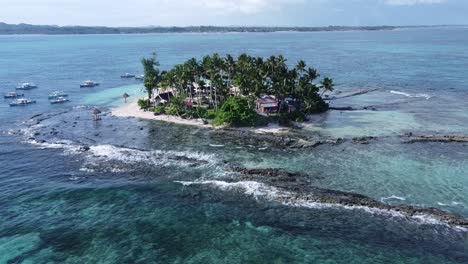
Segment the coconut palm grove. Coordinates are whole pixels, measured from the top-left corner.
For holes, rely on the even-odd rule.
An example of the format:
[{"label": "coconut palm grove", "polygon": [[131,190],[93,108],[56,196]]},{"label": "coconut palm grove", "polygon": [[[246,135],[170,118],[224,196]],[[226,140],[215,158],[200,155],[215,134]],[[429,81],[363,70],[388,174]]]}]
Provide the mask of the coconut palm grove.
[{"label": "coconut palm grove", "polygon": [[183,118],[202,118],[206,123],[210,122],[214,125],[247,126],[254,126],[264,124],[275,119],[282,124],[289,124],[289,121],[305,121],[308,114],[320,113],[328,110],[328,105],[323,98],[324,93],[333,91],[334,84],[332,79],[327,77],[321,79],[317,70],[307,66],[305,61],[301,60],[292,68],[288,67],[287,60],[282,55],[265,58],[242,54],[236,58],[229,54],[223,57],[218,54],[206,56],[201,60],[193,58],[166,71],[160,71],[156,53],[152,57],[142,59],[145,74],[144,83],[149,99],[140,99],[138,103],[142,109],[154,111],[156,115],[164,114],[179,116]]}]

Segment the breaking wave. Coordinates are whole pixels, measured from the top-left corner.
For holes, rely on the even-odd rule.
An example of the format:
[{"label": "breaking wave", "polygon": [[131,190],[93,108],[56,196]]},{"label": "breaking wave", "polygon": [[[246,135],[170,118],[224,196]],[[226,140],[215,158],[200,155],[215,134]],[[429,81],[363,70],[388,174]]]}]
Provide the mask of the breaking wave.
[{"label": "breaking wave", "polygon": [[422,93],[416,94],[411,94],[403,92],[391,90],[390,93],[400,95],[407,97],[414,98],[426,98],[424,99],[428,100],[433,97],[427,94]]},{"label": "breaking wave", "polygon": [[398,211],[385,209],[375,208],[366,206],[338,204],[322,202],[307,199],[307,197],[298,197],[297,194],[282,190],[275,187],[266,185],[266,184],[254,181],[248,181],[230,182],[215,180],[209,180],[205,181],[174,181],[185,186],[198,185],[211,185],[223,191],[240,191],[244,194],[252,197],[258,200],[262,199],[273,202],[278,202],[286,206],[301,207],[317,209],[335,209],[362,210],[371,214],[385,215],[393,217],[404,218],[410,219],[418,223],[423,224],[444,225],[442,226],[450,227],[458,231],[468,231],[465,227],[459,226],[452,226],[428,214],[422,214],[408,215]]}]

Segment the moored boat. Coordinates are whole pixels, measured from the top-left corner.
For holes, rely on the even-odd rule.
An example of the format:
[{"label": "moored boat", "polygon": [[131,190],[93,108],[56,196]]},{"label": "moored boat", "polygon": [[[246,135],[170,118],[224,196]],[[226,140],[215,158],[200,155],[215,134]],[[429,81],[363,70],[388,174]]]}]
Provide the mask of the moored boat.
[{"label": "moored boat", "polygon": [[59,104],[69,102],[69,99],[68,99],[64,97],[58,97],[50,101],[51,104]]},{"label": "moored boat", "polygon": [[146,76],[142,75],[138,75],[140,76],[135,76],[135,80],[144,80],[144,77]]},{"label": "moored boat", "polygon": [[17,98],[22,97],[25,95],[23,94],[19,94],[15,92],[9,92],[3,96],[5,97],[3,98],[8,99],[13,99]]},{"label": "moored boat", "polygon": [[94,87],[99,85],[99,83],[92,81],[89,80],[85,81],[82,85],[81,83],[80,88],[89,88]]},{"label": "moored boat", "polygon": [[136,76],[134,74],[126,73],[122,75],[121,74],[121,78],[133,78]]},{"label": "moored boat", "polygon": [[10,103],[10,106],[25,106],[27,105],[37,103],[35,102],[37,101],[24,98],[20,98],[22,99],[17,99]]},{"label": "moored boat", "polygon": [[16,90],[28,90],[33,89],[39,87],[33,83],[22,83],[17,85]]},{"label": "moored boat", "polygon": [[65,93],[60,91],[57,91],[53,92],[48,95],[48,99],[55,99],[59,97],[68,97],[68,94]]}]

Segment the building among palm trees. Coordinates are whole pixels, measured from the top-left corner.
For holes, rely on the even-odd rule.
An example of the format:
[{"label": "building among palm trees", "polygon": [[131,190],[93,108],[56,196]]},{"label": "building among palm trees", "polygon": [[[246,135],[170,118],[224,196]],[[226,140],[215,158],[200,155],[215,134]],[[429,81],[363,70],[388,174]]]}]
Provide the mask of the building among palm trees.
[{"label": "building among palm trees", "polygon": [[257,102],[257,109],[262,113],[267,113],[265,114],[273,113],[277,113],[279,110],[279,105],[277,100],[274,96],[268,95],[269,96],[264,96],[260,98]]}]

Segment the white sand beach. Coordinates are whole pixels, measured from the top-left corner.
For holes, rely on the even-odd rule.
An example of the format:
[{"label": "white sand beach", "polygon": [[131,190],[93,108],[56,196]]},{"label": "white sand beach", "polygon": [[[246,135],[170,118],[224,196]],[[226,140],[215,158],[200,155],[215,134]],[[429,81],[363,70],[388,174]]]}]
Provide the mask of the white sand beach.
[{"label": "white sand beach", "polygon": [[[128,117],[139,118],[149,120],[154,120],[174,123],[178,124],[194,126],[206,128],[216,128],[209,124],[205,124],[202,119],[181,119],[183,118],[167,115],[154,115],[154,113],[150,111],[144,111],[140,109],[136,102],[129,102],[119,107],[112,109],[111,112],[112,115],[118,117]],[[288,128],[282,127],[276,124],[270,123],[268,126],[255,128],[236,128],[240,130],[251,131],[260,134],[264,134],[268,133],[275,134],[280,134],[289,132],[291,130]]]},{"label": "white sand beach", "polygon": [[112,109],[111,112],[113,116],[122,117],[131,117],[144,119],[151,120],[163,121],[168,122],[179,124],[195,126],[199,127],[212,128],[212,126],[206,124],[200,119],[183,119],[178,117],[167,115],[161,115],[155,116],[153,112],[140,110],[140,108],[136,102],[129,102],[117,108]]}]

